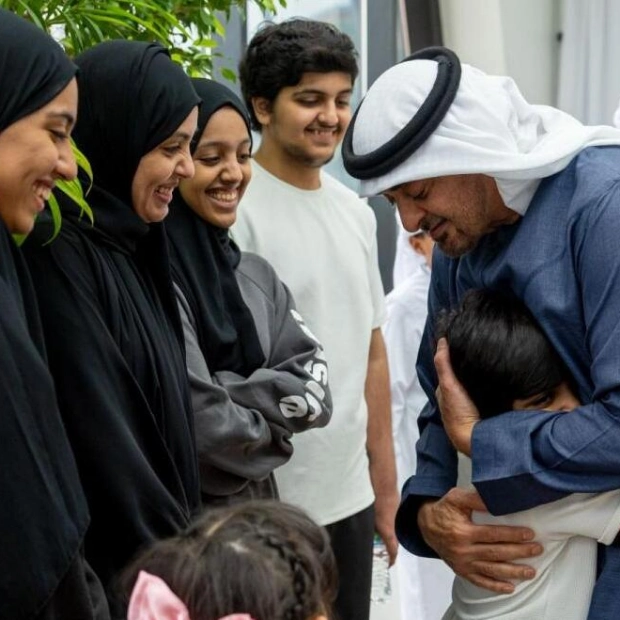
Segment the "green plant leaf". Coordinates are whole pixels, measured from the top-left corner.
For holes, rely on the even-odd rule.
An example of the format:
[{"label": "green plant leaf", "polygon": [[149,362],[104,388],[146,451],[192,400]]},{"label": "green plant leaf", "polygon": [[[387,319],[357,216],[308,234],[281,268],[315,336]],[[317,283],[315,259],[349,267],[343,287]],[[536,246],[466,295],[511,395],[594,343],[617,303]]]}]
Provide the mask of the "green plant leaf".
[{"label": "green plant leaf", "polygon": [[222,77],[234,83],[238,82],[237,81],[237,77],[236,73],[232,70],[228,68],[222,68],[221,71]]},{"label": "green plant leaf", "polygon": [[48,201],[49,210],[52,218],[53,224],[53,231],[52,235],[46,244],[54,240],[59,233],[61,228],[62,218],[60,207],[55,196],[52,194]]}]

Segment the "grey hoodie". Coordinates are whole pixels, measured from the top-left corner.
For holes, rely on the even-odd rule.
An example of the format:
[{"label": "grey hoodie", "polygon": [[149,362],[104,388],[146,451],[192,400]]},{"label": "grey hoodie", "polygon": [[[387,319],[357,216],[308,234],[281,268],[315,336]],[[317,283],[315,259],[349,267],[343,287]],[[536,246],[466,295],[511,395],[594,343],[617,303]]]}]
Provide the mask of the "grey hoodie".
[{"label": "grey hoodie", "polygon": [[255,254],[243,253],[236,275],[242,295],[253,316],[266,362],[247,378],[230,371],[221,371],[211,374],[198,344],[195,320],[182,292],[175,285],[175,290],[184,330],[187,364],[195,423],[203,505],[211,505],[258,497],[278,497],[272,470],[287,462],[293,451],[290,435],[312,428],[325,426],[330,419],[332,408],[331,396],[327,382],[327,367],[322,347],[297,313],[290,291],[279,279],[269,263]]}]

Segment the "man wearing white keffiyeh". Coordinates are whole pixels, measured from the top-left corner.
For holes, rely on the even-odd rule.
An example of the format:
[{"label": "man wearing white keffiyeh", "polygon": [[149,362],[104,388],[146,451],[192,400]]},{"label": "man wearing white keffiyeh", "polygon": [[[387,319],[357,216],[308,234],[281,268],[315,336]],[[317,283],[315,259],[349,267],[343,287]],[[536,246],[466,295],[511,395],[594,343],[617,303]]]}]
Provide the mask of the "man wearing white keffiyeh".
[{"label": "man wearing white keffiyeh", "polygon": [[[620,131],[607,126],[589,127],[555,108],[528,104],[510,78],[487,75],[459,62],[451,51],[433,47],[393,67],[377,79],[358,108],[342,147],[346,169],[360,180],[363,195],[382,193],[397,204],[405,229],[426,228],[439,246],[434,258],[427,328],[417,365],[420,377],[431,402],[421,417],[417,472],[405,485],[396,528],[402,544],[418,555],[440,555],[461,575],[478,585],[505,594],[515,590],[512,582],[533,577],[533,570],[518,561],[541,552],[531,529],[473,526],[470,511],[488,509],[494,514],[511,513],[547,503],[574,492],[592,493],[620,488],[620,253],[616,248],[620,234]],[[434,365],[433,319],[442,307],[455,307],[468,289],[484,287],[513,292],[527,304],[576,380],[582,407],[562,416],[518,411],[483,421],[451,371],[446,341],[439,342]],[[600,551],[602,569],[596,582],[588,619],[603,620],[620,617],[620,548],[612,546]],[[453,447],[473,457],[473,482],[479,494],[454,489],[457,464]],[[438,386],[441,413],[434,393]]]}]

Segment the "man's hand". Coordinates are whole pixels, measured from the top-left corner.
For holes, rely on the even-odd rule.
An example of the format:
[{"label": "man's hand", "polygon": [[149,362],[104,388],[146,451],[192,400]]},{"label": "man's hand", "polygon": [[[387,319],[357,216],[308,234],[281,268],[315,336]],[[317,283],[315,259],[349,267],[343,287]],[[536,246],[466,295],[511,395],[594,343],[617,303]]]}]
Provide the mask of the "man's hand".
[{"label": "man's hand", "polygon": [[375,513],[375,529],[385,544],[389,557],[389,565],[392,566],[396,559],[398,548],[398,542],[395,532],[395,518],[400,499],[398,494],[394,488],[394,492],[386,494],[381,494],[376,496],[374,505]]},{"label": "man's hand", "polygon": [[451,366],[448,343],[445,338],[441,338],[438,343],[434,361],[439,383],[436,394],[438,404],[445,430],[455,448],[463,454],[470,455],[471,451],[471,437],[474,425],[480,420],[479,412],[462,385],[455,376]]},{"label": "man's hand", "polygon": [[478,586],[499,593],[511,593],[515,586],[509,581],[530,579],[535,576],[535,570],[526,565],[511,563],[515,560],[539,555],[543,550],[541,545],[533,542],[534,533],[530,528],[505,526],[476,525],[471,522],[471,514],[473,510],[487,512],[486,507],[477,492],[453,488],[442,499],[429,501],[423,504],[418,513],[418,525],[425,541],[457,574]]}]

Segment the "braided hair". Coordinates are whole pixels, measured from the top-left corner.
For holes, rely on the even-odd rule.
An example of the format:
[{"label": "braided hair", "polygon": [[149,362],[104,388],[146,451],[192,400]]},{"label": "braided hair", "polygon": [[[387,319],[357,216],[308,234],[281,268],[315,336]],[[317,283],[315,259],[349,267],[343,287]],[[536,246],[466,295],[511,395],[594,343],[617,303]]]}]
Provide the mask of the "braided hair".
[{"label": "braided hair", "polygon": [[325,613],[330,601],[325,600],[325,574],[316,545],[295,525],[287,527],[286,507],[279,516],[276,507],[285,505],[269,500],[256,501],[209,510],[184,532],[173,538],[157,542],[140,556],[125,573],[122,583],[125,596],[129,595],[140,569],[162,578],[171,589],[186,605],[192,620],[215,620],[231,613],[248,613],[256,620],[308,620]]}]

